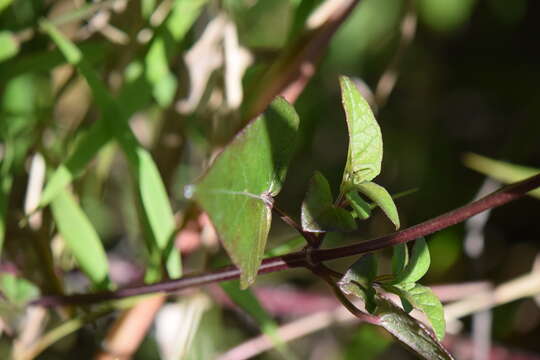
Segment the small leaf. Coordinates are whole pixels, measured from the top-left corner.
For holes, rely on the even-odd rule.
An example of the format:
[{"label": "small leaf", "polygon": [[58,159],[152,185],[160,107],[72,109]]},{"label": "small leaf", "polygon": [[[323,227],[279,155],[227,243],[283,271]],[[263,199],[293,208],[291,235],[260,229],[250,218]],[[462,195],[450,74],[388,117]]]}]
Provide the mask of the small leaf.
[{"label": "small leaf", "polygon": [[9,273],[2,273],[0,276],[0,292],[5,300],[18,307],[24,307],[33,299],[37,298],[40,293],[39,288],[32,283],[22,277],[18,277]]},{"label": "small leaf", "polygon": [[341,186],[341,193],[347,193],[350,186],[373,180],[380,172],[383,153],[383,147],[381,131],[369,106],[365,99],[363,98],[353,82],[348,77],[342,76],[340,80],[342,95],[342,101],[346,115],[349,134],[349,143],[347,160]]},{"label": "small leaf", "polygon": [[414,283],[421,279],[425,275],[429,268],[430,264],[430,256],[428,247],[424,238],[418,238],[415,242],[410,260],[403,270],[403,271],[397,274],[395,279],[394,284],[407,283]]},{"label": "small leaf", "polygon": [[406,292],[410,295],[406,298],[414,307],[422,311],[426,315],[430,322],[438,339],[441,340],[444,338],[445,330],[445,322],[443,306],[440,301],[430,288],[417,284],[414,287]]},{"label": "small leaf", "polygon": [[449,352],[444,348],[440,342],[435,339],[422,323],[416,320],[395,305],[390,301],[381,297],[376,297],[377,307],[375,313],[379,318],[379,324],[394,336],[402,343],[406,345],[421,357],[427,360],[449,360],[453,359]]},{"label": "small leaf", "polygon": [[4,61],[15,56],[19,51],[19,44],[16,39],[13,33],[9,31],[0,31],[0,62]]},{"label": "small leaf", "polygon": [[289,359],[294,358],[290,350],[278,333],[278,325],[267,311],[263,307],[253,292],[248,289],[241,290],[238,281],[228,281],[220,284],[222,288],[233,302],[249,314],[257,323],[260,327],[262,332],[267,335],[274,345],[283,356],[284,358]]},{"label": "small leaf", "polygon": [[263,256],[271,219],[271,198],[280,191],[295,145],[299,120],[294,108],[281,98],[274,100],[266,112],[247,125],[224,150],[216,159],[211,167],[195,186],[194,191],[195,200],[205,209],[221,237],[222,242],[229,255],[242,272],[241,283],[243,289],[254,281]]},{"label": "small leaf", "polygon": [[377,270],[378,266],[376,257],[372,254],[367,254],[358,259],[347,271],[337,284],[345,294],[357,296],[364,300],[366,306],[366,310],[371,313],[375,310],[375,302],[374,297],[376,293],[372,285],[372,282],[377,275]]},{"label": "small leaf", "polygon": [[264,256],[266,258],[284,255],[299,249],[305,246],[306,240],[301,236],[295,236],[289,240],[267,251]]},{"label": "small leaf", "polygon": [[66,190],[58,193],[51,203],[51,207],[52,213],[60,233],[66,244],[71,250],[82,270],[89,278],[96,287],[100,289],[106,289],[110,284],[108,276],[108,264],[104,249],[100,240],[92,225],[71,194]]},{"label": "small leaf", "polygon": [[359,219],[364,220],[369,218],[371,214],[371,208],[370,204],[365,201],[354,191],[346,193],[346,197],[354,211],[356,215]]},{"label": "small leaf", "polygon": [[[537,174],[540,173],[540,169],[536,168],[519,165],[493,159],[476,154],[470,153],[465,156],[464,162],[467,167],[507,184],[520,181]],[[540,199],[540,188],[529,192],[527,194]]]},{"label": "small leaf", "polygon": [[399,274],[403,271],[409,260],[408,249],[406,243],[402,243],[393,247],[392,268],[392,273],[395,275]]},{"label": "small leaf", "polygon": [[354,186],[354,189],[357,190],[368,197],[378,205],[392,222],[395,226],[397,231],[400,226],[400,222],[398,213],[394,202],[391,196],[386,189],[379,185],[372,182],[365,182]]},{"label": "small leaf", "polygon": [[351,231],[356,229],[356,223],[349,212],[341,208],[334,206],[333,202],[333,198],[329,184],[325,177],[319,172],[316,171],[310,182],[306,196],[302,204],[301,217],[302,226],[303,230],[311,232],[340,231]]}]

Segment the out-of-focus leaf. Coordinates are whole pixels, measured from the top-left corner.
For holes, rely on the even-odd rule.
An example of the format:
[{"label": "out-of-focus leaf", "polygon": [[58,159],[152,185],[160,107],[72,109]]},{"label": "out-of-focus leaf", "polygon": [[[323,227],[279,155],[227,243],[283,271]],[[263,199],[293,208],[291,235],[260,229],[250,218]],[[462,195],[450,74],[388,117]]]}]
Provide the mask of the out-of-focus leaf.
[{"label": "out-of-focus leaf", "polygon": [[[51,24],[44,21],[41,25],[71,64],[75,65],[88,82],[97,104],[102,108],[103,117],[100,121],[105,131],[114,136],[119,143],[127,157],[133,175],[137,182],[138,192],[142,207],[143,226],[146,230],[147,236],[151,237],[151,244],[157,248],[160,256],[164,259],[165,264],[170,276],[174,278],[181,276],[181,259],[178,251],[174,248],[173,239],[175,228],[174,219],[165,188],[162,181],[157,168],[148,151],[140,145],[128,125],[126,115],[114,100],[104,85],[90,66],[85,60],[80,50],[66,38]],[[85,154],[87,160],[89,154]],[[155,251],[151,248],[151,254]]]},{"label": "out-of-focus leaf", "polygon": [[0,291],[4,299],[15,306],[22,307],[27,305],[29,301],[39,296],[40,292],[36,286],[27,280],[21,277],[18,277],[9,273],[2,273],[0,276]]},{"label": "out-of-focus leaf", "polygon": [[445,322],[443,306],[440,301],[430,288],[417,284],[411,289],[406,291],[407,296],[406,299],[416,308],[422,311],[426,315],[430,322],[438,339],[441,340],[444,338],[445,330]]},{"label": "out-of-focus leaf", "polygon": [[255,295],[248,289],[241,290],[239,286],[239,281],[234,280],[221,283],[222,288],[233,302],[253,317],[260,327],[262,332],[268,336],[274,344],[279,352],[287,359],[293,359],[294,357],[277,332],[278,328],[277,324],[268,312],[264,309]]},{"label": "out-of-focus leaf", "polygon": [[396,229],[399,229],[400,225],[399,215],[398,214],[397,209],[391,195],[387,191],[386,189],[379,185],[372,182],[363,182],[365,183],[356,184],[355,189],[368,197],[378,205],[392,222],[395,225]]},{"label": "out-of-focus leaf", "polygon": [[309,17],[313,12],[324,0],[301,0],[295,9],[291,29],[289,33],[289,41],[293,40],[296,37],[304,30],[307,21]]},{"label": "out-of-focus leaf", "polygon": [[333,198],[329,184],[326,178],[319,172],[315,172],[310,182],[306,196],[302,204],[301,215],[301,221],[303,230],[311,232],[340,231],[351,231],[356,229],[356,224],[350,213],[344,209],[334,206],[333,202]]},{"label": "out-of-focus leaf", "polygon": [[383,151],[382,135],[378,124],[367,102],[361,95],[354,83],[348,77],[342,76],[340,80],[342,95],[342,101],[346,115],[349,134],[349,143],[347,160],[341,186],[342,193],[346,193],[355,185],[368,181],[370,181],[380,173]]},{"label": "out-of-focus leaf", "polygon": [[82,270],[97,288],[104,289],[111,285],[108,276],[108,264],[106,254],[101,242],[94,228],[86,216],[69,191],[65,190],[58,193],[51,203],[51,210],[59,231],[66,244],[71,250]]},{"label": "out-of-focus leaf", "polygon": [[[511,183],[520,181],[537,174],[540,173],[540,169],[518,165],[502,161],[492,159],[487,157],[472,153],[468,153],[464,158],[464,162],[466,166],[476,171],[493,178],[504,183]],[[530,195],[540,199],[540,188],[527,193]]]},{"label": "out-of-focus leaf", "polygon": [[344,360],[358,360],[361,353],[361,360],[372,360],[383,359],[382,354],[389,348],[392,343],[391,338],[385,334],[376,326],[369,324],[364,324],[356,329],[349,344],[346,346]]},{"label": "out-of-focus leaf", "polygon": [[375,291],[371,284],[377,275],[378,266],[376,257],[372,254],[368,254],[363,256],[352,265],[341,279],[338,284],[340,288],[345,294],[354,295],[363,299],[366,306],[366,310],[371,313],[375,310]]},{"label": "out-of-focus leaf", "polygon": [[371,214],[371,206],[354,191],[346,193],[346,197],[350,204],[356,215],[359,219],[364,220],[369,218]]},{"label": "out-of-focus leaf", "polygon": [[208,0],[175,0],[170,14],[161,27],[157,29],[156,36],[152,42],[145,58],[146,72],[146,78],[153,88],[153,95],[161,106],[168,106],[172,101],[177,88],[176,77],[171,74],[169,67],[169,59],[174,48],[178,48],[178,44],[190,28],[199,15],[203,6]]},{"label": "out-of-focus leaf", "polygon": [[451,355],[430,333],[421,322],[417,321],[390,301],[380,297],[376,297],[377,307],[375,313],[379,318],[379,324],[394,336],[402,343],[406,345],[421,357],[427,360],[450,360],[454,358]]},{"label": "out-of-focus leaf", "polygon": [[0,13],[8,7],[13,1],[14,0],[0,0]]},{"label": "out-of-focus leaf", "polygon": [[229,255],[242,272],[241,283],[243,289],[254,281],[263,255],[271,220],[272,197],[280,191],[295,145],[299,120],[294,108],[281,98],[277,98],[270,106],[265,113],[254,120],[244,128],[216,159],[213,165],[194,187],[194,197],[208,213]]},{"label": "out-of-focus leaf", "polygon": [[143,17],[143,18],[148,19],[152,14],[156,6],[156,0],[142,0],[141,3],[141,13]]},{"label": "out-of-focus leaf", "polygon": [[299,249],[305,245],[306,240],[301,236],[295,236],[289,240],[267,251],[264,256],[265,258],[269,257],[280,256],[294,251]]},{"label": "out-of-focus leaf", "polygon": [[468,21],[472,13],[476,0],[454,0],[450,1],[442,0],[420,0],[417,5],[421,19],[434,29],[438,31],[447,32],[455,30]]},{"label": "out-of-focus leaf", "polygon": [[430,256],[428,247],[424,238],[418,238],[415,242],[410,259],[408,263],[405,267],[402,272],[395,274],[395,280],[392,282],[396,284],[405,283],[414,283],[421,279],[425,275],[429,268],[430,264]]},{"label": "out-of-focus leaf", "polygon": [[7,208],[12,182],[12,176],[9,174],[4,174],[3,171],[0,175],[1,176],[0,181],[0,255],[1,255],[3,247],[5,237]]},{"label": "out-of-focus leaf", "polygon": [[11,32],[7,31],[0,31],[0,63],[14,56],[18,53],[19,49],[19,45],[14,36]]},{"label": "out-of-focus leaf", "polygon": [[409,260],[408,249],[406,243],[402,243],[393,247],[392,268],[392,272],[394,275],[399,274],[403,271]]}]

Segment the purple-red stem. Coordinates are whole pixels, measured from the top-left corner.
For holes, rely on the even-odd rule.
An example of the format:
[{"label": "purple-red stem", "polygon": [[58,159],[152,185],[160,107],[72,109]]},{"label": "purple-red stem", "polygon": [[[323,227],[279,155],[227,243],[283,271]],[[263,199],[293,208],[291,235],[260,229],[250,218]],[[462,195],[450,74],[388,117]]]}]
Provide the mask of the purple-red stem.
[{"label": "purple-red stem", "polygon": [[[264,260],[257,273],[262,274],[300,267],[310,268],[314,263],[367,253],[398,244],[407,242],[443,229],[463,221],[483,211],[497,207],[522,197],[528,192],[540,186],[540,174],[517,183],[505,187],[481,199],[404,230],[371,240],[347,246],[330,249],[312,249],[309,254],[305,251],[297,252]],[[62,296],[44,296],[32,302],[32,304],[50,307],[71,304],[85,305],[139,295],[161,292],[173,292],[197,286],[239,278],[240,270],[234,266],[227,266],[207,273],[188,275],[180,279],[166,281],[137,287],[120,289],[112,292],[103,292]]]}]

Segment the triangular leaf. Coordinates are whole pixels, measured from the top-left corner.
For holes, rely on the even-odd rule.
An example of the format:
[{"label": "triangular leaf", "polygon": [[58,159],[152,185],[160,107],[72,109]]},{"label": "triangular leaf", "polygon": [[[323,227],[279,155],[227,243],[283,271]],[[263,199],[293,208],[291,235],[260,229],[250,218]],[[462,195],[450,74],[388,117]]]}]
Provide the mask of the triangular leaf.
[{"label": "triangular leaf", "polygon": [[319,172],[316,171],[310,182],[306,196],[302,204],[301,217],[302,226],[303,230],[311,232],[342,231],[351,231],[356,229],[356,224],[350,213],[344,209],[334,206],[333,202],[333,198],[329,184],[326,178]]},{"label": "triangular leaf", "polygon": [[408,263],[405,267],[402,272],[396,274],[395,281],[393,281],[394,284],[407,283],[414,283],[421,279],[425,275],[429,268],[430,264],[430,256],[428,247],[424,238],[420,238],[416,240],[413,248],[411,257]]},{"label": "triangular leaf", "polygon": [[367,102],[361,95],[354,83],[348,77],[342,76],[340,81],[342,96],[342,101],[346,115],[349,134],[349,143],[347,160],[341,186],[342,193],[346,193],[351,185],[359,184],[373,179],[380,173],[383,151],[382,135],[378,124]]},{"label": "triangular leaf", "polygon": [[397,209],[391,195],[387,191],[386,189],[379,185],[375,183],[371,182],[360,183],[353,187],[360,192],[368,197],[378,205],[392,222],[395,225],[396,229],[399,229],[400,225],[399,215],[398,214]]},{"label": "triangular leaf", "polygon": [[364,220],[369,218],[371,214],[371,206],[354,191],[346,193],[346,197],[350,204],[356,215],[359,219]]},{"label": "triangular leaf", "polygon": [[376,297],[377,307],[375,313],[379,318],[379,324],[394,336],[402,343],[406,345],[421,357],[427,360],[449,360],[453,359],[450,353],[442,346],[440,342],[435,339],[422,323],[416,320],[395,305],[390,301],[381,297]]},{"label": "triangular leaf", "polygon": [[208,213],[229,255],[242,272],[241,284],[244,288],[253,282],[263,255],[271,220],[271,197],[277,194],[281,188],[295,145],[299,120],[294,108],[281,98],[274,100],[266,112],[246,126],[216,159],[214,163],[194,188],[194,197]]}]

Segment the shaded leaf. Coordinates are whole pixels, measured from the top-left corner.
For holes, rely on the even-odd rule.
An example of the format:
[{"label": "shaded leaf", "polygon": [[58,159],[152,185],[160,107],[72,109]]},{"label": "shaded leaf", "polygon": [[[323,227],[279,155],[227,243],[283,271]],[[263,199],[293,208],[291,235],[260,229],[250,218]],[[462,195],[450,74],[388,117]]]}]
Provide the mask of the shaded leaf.
[{"label": "shaded leaf", "polygon": [[9,195],[11,191],[11,187],[13,179],[11,175],[3,172],[0,173],[0,255],[2,252],[5,237],[7,209],[9,200]]},{"label": "shaded leaf", "polygon": [[392,269],[392,273],[395,275],[399,274],[403,271],[409,260],[407,244],[403,243],[393,246]]},{"label": "shaded leaf", "polygon": [[405,267],[402,272],[396,274],[395,280],[393,283],[397,284],[404,283],[414,283],[421,279],[425,275],[429,268],[430,264],[430,256],[428,247],[424,238],[418,238],[415,242],[410,259],[408,263]]},{"label": "shaded leaf", "polygon": [[71,250],[81,269],[89,278],[97,288],[104,289],[109,286],[108,269],[108,264],[105,252],[101,242],[97,234],[89,220],[71,194],[66,190],[58,193],[51,203],[51,210],[59,231],[66,244]]},{"label": "shaded leaf", "polygon": [[346,115],[349,134],[349,143],[347,160],[340,190],[344,193],[348,192],[350,187],[374,179],[380,172],[383,153],[383,147],[381,131],[369,106],[365,99],[363,98],[353,82],[348,77],[342,76],[340,80],[342,95],[342,101]]},{"label": "shaded leaf", "polygon": [[295,236],[289,240],[267,251],[264,256],[265,258],[269,257],[280,256],[298,250],[304,246],[305,246],[306,240],[301,236]]},{"label": "shaded leaf", "polygon": [[315,172],[310,182],[306,196],[302,204],[301,215],[301,221],[303,230],[311,232],[340,231],[351,231],[356,229],[356,224],[350,213],[344,209],[334,206],[333,202],[333,198],[329,184],[325,177],[319,172]]},{"label": "shaded leaf", "polygon": [[345,294],[357,296],[364,300],[366,306],[366,310],[372,314],[375,309],[375,291],[371,284],[377,275],[378,266],[376,257],[372,254],[367,254],[358,259],[347,271],[337,284]]},{"label": "shaded leaf", "polygon": [[379,185],[372,182],[359,183],[353,187],[360,192],[368,197],[378,205],[392,222],[395,225],[396,229],[399,229],[400,225],[399,215],[398,214],[397,209],[391,195],[387,191],[386,189]]},{"label": "shaded leaf", "polygon": [[9,273],[2,273],[0,276],[0,289],[3,299],[16,306],[24,307],[33,299],[37,298],[40,293],[39,288],[27,280]]},{"label": "shaded leaf", "polygon": [[265,113],[254,120],[243,129],[216,159],[213,165],[194,187],[194,198],[208,213],[229,255],[242,272],[241,285],[245,288],[254,281],[263,255],[270,225],[272,196],[276,195],[280,190],[286,174],[288,164],[294,150],[299,120],[294,108],[281,98],[277,98],[270,106]]},{"label": "shaded leaf", "polygon": [[[477,154],[469,153],[464,158],[464,162],[467,167],[507,184],[520,181],[537,174],[540,173],[540,169],[518,165],[485,157]],[[540,199],[540,188],[527,193],[530,195]]]},{"label": "shaded leaf", "polygon": [[356,215],[359,219],[364,220],[369,218],[371,214],[371,206],[354,191],[346,193],[346,197],[354,211]]},{"label": "shaded leaf", "polygon": [[381,297],[376,297],[377,307],[375,313],[379,318],[379,324],[394,336],[402,343],[406,345],[421,357],[428,360],[449,360],[453,359],[450,353],[444,348],[440,342],[435,339],[422,323],[416,320],[395,305],[390,301]]},{"label": "shaded leaf", "polygon": [[249,314],[257,323],[264,334],[268,336],[279,352],[287,359],[293,359],[294,357],[277,332],[278,326],[270,314],[266,311],[252,291],[248,289],[240,290],[239,281],[228,281],[219,284],[233,302]]}]

